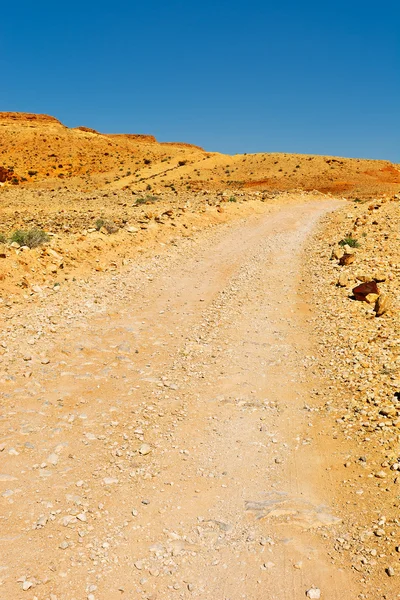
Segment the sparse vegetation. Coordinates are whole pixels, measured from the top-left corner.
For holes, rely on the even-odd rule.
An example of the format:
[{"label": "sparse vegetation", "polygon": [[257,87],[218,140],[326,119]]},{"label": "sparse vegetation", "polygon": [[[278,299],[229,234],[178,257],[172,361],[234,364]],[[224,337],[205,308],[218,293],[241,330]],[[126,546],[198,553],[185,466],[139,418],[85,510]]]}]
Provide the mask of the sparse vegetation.
[{"label": "sparse vegetation", "polygon": [[15,242],[22,246],[27,246],[30,248],[34,248],[39,246],[49,241],[49,237],[46,232],[39,228],[33,228],[29,230],[17,230],[13,232],[10,238],[10,242]]},{"label": "sparse vegetation", "polygon": [[6,244],[7,239],[5,235],[0,233],[0,243],[4,244],[5,242]]},{"label": "sparse vegetation", "polygon": [[99,231],[103,228],[110,234],[112,233],[116,233],[117,230],[118,232],[118,227],[113,222],[105,220],[101,218],[100,218],[96,220],[95,225],[96,230]]},{"label": "sparse vegetation", "polygon": [[105,224],[105,220],[100,218],[96,220],[95,225],[96,230],[99,231]]},{"label": "sparse vegetation", "polygon": [[354,248],[358,248],[360,245],[357,239],[354,238],[350,236],[348,236],[339,241],[339,245],[342,246],[348,245],[350,247]]},{"label": "sparse vegetation", "polygon": [[228,201],[231,202],[237,202],[237,198],[235,196],[231,196]]},{"label": "sparse vegetation", "polygon": [[158,198],[157,196],[147,195],[144,197],[140,197],[136,199],[134,207],[135,205],[139,205],[146,204],[154,202],[158,200]]}]

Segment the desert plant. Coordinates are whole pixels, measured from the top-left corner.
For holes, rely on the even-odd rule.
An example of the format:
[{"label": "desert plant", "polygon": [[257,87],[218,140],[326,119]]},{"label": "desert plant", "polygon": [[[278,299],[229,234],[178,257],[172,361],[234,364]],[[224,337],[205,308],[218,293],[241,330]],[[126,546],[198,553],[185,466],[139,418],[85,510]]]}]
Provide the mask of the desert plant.
[{"label": "desert plant", "polygon": [[113,222],[105,220],[101,218],[100,218],[96,220],[95,225],[96,230],[99,231],[104,228],[109,234],[118,232],[118,227]]},{"label": "desert plant", "polygon": [[237,200],[235,196],[232,196],[229,198],[229,202],[237,202]]},{"label": "desert plant", "polygon": [[350,247],[354,248],[358,248],[360,245],[357,239],[354,238],[350,236],[346,236],[346,237],[339,241],[339,245],[342,246],[348,245]]},{"label": "desert plant", "polygon": [[49,237],[46,232],[41,229],[37,228],[33,228],[29,230],[17,230],[13,232],[9,241],[18,243],[21,246],[27,246],[30,248],[34,248],[39,246],[49,241]]},{"label": "desert plant", "polygon": [[5,235],[0,233],[0,243],[4,243],[2,244],[6,243],[7,239]]},{"label": "desert plant", "polygon": [[95,221],[95,227],[98,232],[105,224],[105,220],[101,218],[100,218]]}]

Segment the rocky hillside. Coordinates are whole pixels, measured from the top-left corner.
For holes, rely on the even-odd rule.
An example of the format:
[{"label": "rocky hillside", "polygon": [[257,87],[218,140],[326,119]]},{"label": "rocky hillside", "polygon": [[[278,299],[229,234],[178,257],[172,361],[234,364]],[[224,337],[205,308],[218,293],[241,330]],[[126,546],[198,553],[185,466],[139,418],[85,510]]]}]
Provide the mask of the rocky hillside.
[{"label": "rocky hillside", "polygon": [[0,184],[42,187],[66,186],[85,190],[127,188],[137,191],[188,191],[234,189],[247,189],[275,191],[302,189],[306,191],[316,190],[341,196],[372,196],[385,192],[396,192],[400,184],[400,167],[387,161],[367,160],[279,153],[267,153],[231,156],[213,152],[206,152],[197,146],[181,142],[158,143],[153,135],[135,134],[103,134],[84,126],[70,129],[52,116],[2,112],[0,116]]}]

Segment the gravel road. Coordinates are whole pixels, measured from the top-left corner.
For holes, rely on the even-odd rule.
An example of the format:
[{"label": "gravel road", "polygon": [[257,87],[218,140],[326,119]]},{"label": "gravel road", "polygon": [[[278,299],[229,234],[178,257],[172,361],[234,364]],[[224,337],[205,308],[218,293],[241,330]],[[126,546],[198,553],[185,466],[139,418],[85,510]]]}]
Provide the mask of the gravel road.
[{"label": "gravel road", "polygon": [[7,377],[3,378],[0,459],[1,528],[0,599],[87,600],[198,598],[209,600],[299,600],[306,597],[330,600],[358,597],[353,576],[337,567],[329,554],[341,516],[333,504],[332,482],[324,460],[330,449],[319,446],[312,411],[303,409],[310,403],[309,392],[319,384],[308,363],[313,341],[308,307],[298,294],[303,244],[320,217],[338,204],[333,201],[285,205],[266,214],[249,217],[217,232],[209,232],[194,243],[186,242],[178,257],[156,270],[152,261],[135,272],[112,276],[102,297],[108,299],[108,306],[98,314],[85,309],[84,289],[73,308],[68,307],[69,320],[52,340],[36,335],[21,355],[13,354]]}]

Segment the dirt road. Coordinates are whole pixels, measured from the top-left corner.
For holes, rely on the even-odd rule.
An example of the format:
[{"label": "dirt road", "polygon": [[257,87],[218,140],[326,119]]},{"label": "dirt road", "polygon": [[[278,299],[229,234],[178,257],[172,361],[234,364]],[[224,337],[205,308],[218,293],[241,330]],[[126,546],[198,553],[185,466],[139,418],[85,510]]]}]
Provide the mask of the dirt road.
[{"label": "dirt road", "polygon": [[302,244],[320,216],[335,205],[324,202],[284,206],[271,214],[251,217],[197,243],[195,254],[152,277],[144,273],[141,285],[131,290],[128,275],[113,280],[113,287],[129,289],[129,301],[117,302],[108,314],[87,318],[83,314],[43,359],[35,346],[25,362],[32,371],[11,378],[3,387],[4,409],[1,422],[1,522],[0,599],[79,600],[199,598],[210,600],[298,600],[306,597],[306,591],[315,588],[310,597],[327,599],[358,598],[351,575],[338,569],[330,557],[334,531],[341,517],[334,505],[334,493],[325,460],[330,448],[320,448],[309,403],[309,390],[319,384],[307,364],[312,349],[312,333],[307,321],[308,307],[298,296]]}]

